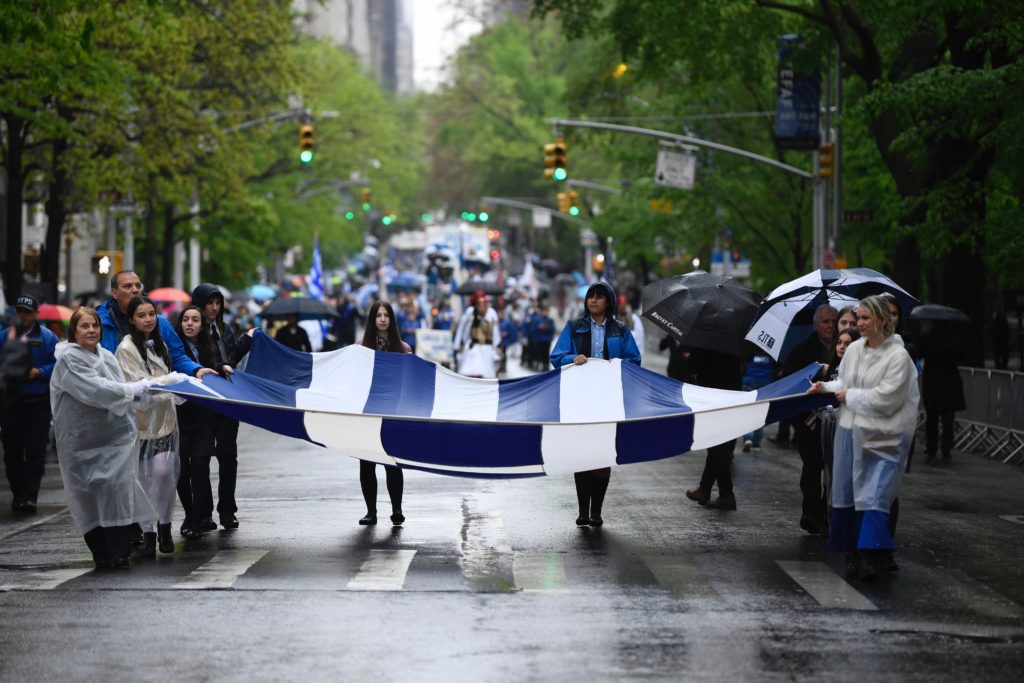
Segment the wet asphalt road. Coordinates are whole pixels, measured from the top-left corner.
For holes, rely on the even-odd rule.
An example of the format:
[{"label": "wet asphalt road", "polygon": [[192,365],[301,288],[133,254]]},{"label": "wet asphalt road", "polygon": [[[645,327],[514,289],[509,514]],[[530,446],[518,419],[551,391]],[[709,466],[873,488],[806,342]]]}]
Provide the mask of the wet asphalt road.
[{"label": "wet asphalt road", "polygon": [[[363,510],[356,460],[243,425],[240,439],[239,530],[213,532],[196,541],[179,540],[175,553],[116,572],[93,573],[85,544],[70,526],[55,465],[49,467],[39,516],[11,517],[8,492],[0,496],[0,680],[279,680],[283,679],[459,681],[524,680],[1020,680],[1024,659],[1024,471],[962,454],[949,466],[916,465],[905,481],[897,556],[902,571],[869,584],[842,579],[842,567],[826,554],[823,541],[799,530],[799,458],[795,451],[766,448],[759,453],[736,453],[734,471],[739,510],[710,512],[685,499],[682,491],[697,484],[704,452],[614,470],[601,529],[576,529],[574,487],[570,476],[513,481],[486,481],[406,472],[405,526],[358,527]],[[380,472],[380,520],[388,508]]]}]

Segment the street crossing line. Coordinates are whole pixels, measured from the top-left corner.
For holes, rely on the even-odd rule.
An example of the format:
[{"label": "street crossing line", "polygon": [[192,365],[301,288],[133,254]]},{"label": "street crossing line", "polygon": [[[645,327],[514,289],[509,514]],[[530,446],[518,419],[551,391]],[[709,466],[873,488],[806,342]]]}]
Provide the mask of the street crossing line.
[{"label": "street crossing line", "polygon": [[822,606],[867,611],[877,611],[878,607],[837,574],[826,564],[819,562],[787,561],[776,560],[777,564],[805,591],[809,594]]},{"label": "street crossing line", "polygon": [[35,527],[43,525],[58,518],[68,514],[69,510],[65,507],[57,512],[35,520],[27,524],[22,525],[12,531],[6,533],[0,537],[0,544],[17,535]]},{"label": "street crossing line", "polygon": [[698,598],[718,598],[719,594],[708,581],[702,572],[687,557],[666,555],[655,555],[649,554],[643,556],[644,562],[659,584],[670,593],[679,597]]},{"label": "street crossing line", "polygon": [[515,585],[524,592],[553,593],[569,593],[568,584],[564,566],[564,555],[557,553],[520,553],[516,552],[513,559],[513,573]]},{"label": "street crossing line", "polygon": [[210,560],[196,569],[182,580],[174,584],[173,588],[198,590],[207,589],[228,589],[232,587],[235,581],[266,554],[267,550],[224,550],[219,552]]},{"label": "street crossing line", "polygon": [[990,617],[1021,619],[1024,615],[1024,608],[960,570],[951,568],[942,570],[931,568],[927,568],[924,573],[940,585],[947,583],[953,598],[958,602],[977,613]]},{"label": "street crossing line", "polygon": [[87,567],[53,569],[33,572],[20,576],[0,585],[0,592],[16,590],[27,591],[37,591],[52,590],[66,582],[92,571],[95,567],[87,566]]},{"label": "street crossing line", "polygon": [[397,591],[403,588],[409,567],[417,551],[413,550],[397,550],[375,549],[369,551],[369,557],[365,560],[356,576],[350,580],[347,586],[347,590],[382,591]]}]

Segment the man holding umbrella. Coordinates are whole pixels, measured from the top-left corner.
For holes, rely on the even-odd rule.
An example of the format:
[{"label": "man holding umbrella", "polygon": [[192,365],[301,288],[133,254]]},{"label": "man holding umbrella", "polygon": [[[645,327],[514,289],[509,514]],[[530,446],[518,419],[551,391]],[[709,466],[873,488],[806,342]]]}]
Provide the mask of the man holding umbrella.
[{"label": "man holding umbrella", "polygon": [[[800,486],[802,497],[802,515],[799,523],[801,528],[811,535],[821,534],[825,529],[826,504],[822,481],[823,461],[819,426],[814,412],[795,418],[793,422],[795,439],[802,463]],[[828,363],[835,333],[838,311],[828,303],[816,308],[813,318],[813,334],[793,350],[786,359],[783,366],[783,375],[789,375],[812,363]]]}]

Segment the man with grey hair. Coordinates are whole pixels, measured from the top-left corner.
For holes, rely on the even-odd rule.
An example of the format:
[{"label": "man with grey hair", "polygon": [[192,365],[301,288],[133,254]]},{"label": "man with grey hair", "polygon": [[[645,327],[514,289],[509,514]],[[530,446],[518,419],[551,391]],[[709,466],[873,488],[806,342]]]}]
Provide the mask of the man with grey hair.
[{"label": "man with grey hair", "polygon": [[[800,485],[802,496],[802,515],[799,523],[801,528],[811,535],[818,535],[826,531],[826,501],[822,482],[823,464],[819,426],[815,414],[811,413],[793,419],[795,440],[802,462]],[[791,351],[784,363],[783,372],[788,375],[812,363],[827,363],[835,333],[838,311],[828,303],[816,308],[813,319],[813,334]]]}]

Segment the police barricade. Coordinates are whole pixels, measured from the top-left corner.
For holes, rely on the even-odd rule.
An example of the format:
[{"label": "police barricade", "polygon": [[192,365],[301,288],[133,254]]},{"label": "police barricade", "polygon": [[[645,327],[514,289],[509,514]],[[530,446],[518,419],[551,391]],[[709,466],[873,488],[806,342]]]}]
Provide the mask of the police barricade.
[{"label": "police barricade", "polygon": [[453,367],[453,341],[451,331],[427,329],[420,328],[416,330],[416,355],[420,357],[437,363],[449,368]]},{"label": "police barricade", "polygon": [[957,449],[983,454],[986,458],[998,458],[1005,462],[1024,463],[1024,375],[1007,371],[961,367],[960,371],[966,402],[966,410],[957,415],[957,432],[955,443]]}]

